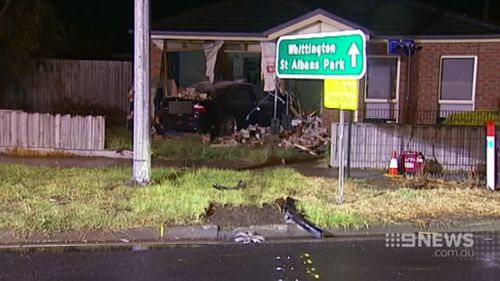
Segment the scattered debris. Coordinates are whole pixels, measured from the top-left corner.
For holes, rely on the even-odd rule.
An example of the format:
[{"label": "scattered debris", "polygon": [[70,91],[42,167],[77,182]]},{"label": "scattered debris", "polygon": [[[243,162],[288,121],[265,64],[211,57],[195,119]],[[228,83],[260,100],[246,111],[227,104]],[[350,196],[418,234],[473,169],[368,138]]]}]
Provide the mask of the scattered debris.
[{"label": "scattered debris", "polygon": [[424,174],[437,175],[441,175],[443,172],[443,168],[441,164],[435,159],[429,159],[425,161],[424,170]]},{"label": "scattered debris", "polygon": [[260,244],[266,241],[264,237],[253,232],[247,231],[245,232],[240,232],[236,233],[236,237],[235,237],[234,241],[239,244],[248,244],[252,243],[256,244]]},{"label": "scattered debris", "polygon": [[419,175],[411,177],[407,177],[404,182],[404,187],[412,189],[431,189],[436,188],[432,183],[429,178],[423,175]]},{"label": "scattered debris", "polygon": [[225,186],[218,184],[214,184],[213,187],[219,190],[235,190],[242,189],[248,186],[245,181],[241,180],[240,180],[237,185],[233,187]]},{"label": "scattered debris", "polygon": [[295,204],[296,200],[292,198],[288,197],[284,200],[282,209],[285,215],[285,220],[288,222],[292,222],[296,224],[301,228],[307,231],[312,234],[317,238],[323,238],[323,231],[317,227],[311,222],[299,214],[296,208]]},{"label": "scattered debris", "polygon": [[263,127],[256,125],[249,125],[247,129],[243,129],[230,136],[227,136],[220,138],[220,143],[223,145],[232,145],[243,144],[258,145],[262,145],[265,143],[264,138],[265,136],[270,134],[270,127]]},{"label": "scattered debris", "polygon": [[329,143],[329,136],[326,128],[322,127],[322,119],[316,116],[312,117],[308,117],[304,119],[295,120],[293,124],[297,126],[295,126],[293,132],[285,137],[281,144],[284,148],[293,147],[298,148],[309,153],[313,155],[317,155],[321,152],[319,148]]},{"label": "scattered debris", "polygon": [[178,90],[177,97],[193,100],[207,100],[209,97],[208,93],[204,92],[199,92],[194,88],[182,88]]},{"label": "scattered debris", "polygon": [[[316,116],[292,120],[292,130],[283,132],[279,137],[277,144],[278,147],[291,148],[297,148],[312,155],[317,155],[324,152],[324,146],[330,142],[328,133],[326,128],[322,127],[322,119]],[[247,129],[243,129],[230,136],[219,138],[219,143],[212,146],[232,146],[240,144],[259,145],[265,145],[271,133],[270,127],[263,127],[255,125],[250,125]]]},{"label": "scattered debris", "polygon": [[71,200],[72,199],[61,196],[51,196],[48,200],[48,202],[53,204],[60,205],[64,205],[70,202]]}]

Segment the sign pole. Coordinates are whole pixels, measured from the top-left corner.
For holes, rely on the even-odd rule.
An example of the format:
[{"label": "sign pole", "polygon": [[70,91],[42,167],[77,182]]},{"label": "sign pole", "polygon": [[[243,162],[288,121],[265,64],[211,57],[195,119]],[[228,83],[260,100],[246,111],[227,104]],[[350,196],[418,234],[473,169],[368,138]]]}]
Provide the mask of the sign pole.
[{"label": "sign pole", "polygon": [[338,147],[339,171],[338,180],[339,184],[338,191],[337,203],[342,204],[344,200],[344,147],[344,143],[343,139],[344,135],[344,110],[340,109],[339,131]]},{"label": "sign pole", "polygon": [[[339,173],[338,178],[339,184],[337,202],[342,204],[344,200],[345,166],[344,134],[345,120],[345,110],[358,110],[359,80],[363,78],[366,72],[366,36],[362,30],[351,30],[334,32],[300,35],[283,36],[278,39],[276,50],[276,74],[279,79],[313,79],[324,80],[324,94],[323,103],[325,108],[332,109],[340,109],[340,115],[337,147],[339,166]],[[333,160],[334,154],[331,154]]]}]

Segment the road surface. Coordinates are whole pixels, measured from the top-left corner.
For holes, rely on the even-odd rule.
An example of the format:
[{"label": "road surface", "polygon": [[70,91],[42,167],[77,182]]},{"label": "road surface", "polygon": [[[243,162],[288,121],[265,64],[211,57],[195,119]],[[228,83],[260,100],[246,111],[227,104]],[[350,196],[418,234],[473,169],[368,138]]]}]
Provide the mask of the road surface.
[{"label": "road surface", "polygon": [[462,249],[453,255],[450,248],[419,247],[411,248],[391,247],[384,237],[368,239],[341,239],[270,242],[246,245],[231,243],[200,245],[164,245],[160,246],[87,249],[60,248],[45,250],[0,251],[0,281],[45,280],[101,280],[105,281],[148,280],[208,281],[212,280],[225,281],[260,280],[273,281],[320,280],[339,281],[440,280],[444,281],[469,280],[473,281],[490,280],[500,280],[500,244],[496,244],[496,235],[474,235],[474,247]]}]

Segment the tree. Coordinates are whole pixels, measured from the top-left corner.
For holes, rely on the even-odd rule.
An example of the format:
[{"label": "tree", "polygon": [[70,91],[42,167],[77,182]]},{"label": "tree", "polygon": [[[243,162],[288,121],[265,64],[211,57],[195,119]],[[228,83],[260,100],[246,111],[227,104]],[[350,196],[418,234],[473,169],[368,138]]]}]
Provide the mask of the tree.
[{"label": "tree", "polygon": [[18,86],[29,74],[35,68],[34,59],[42,58],[50,56],[62,46],[64,45],[62,40],[65,34],[64,26],[60,24],[55,13],[53,0],[0,0],[0,106],[5,102],[6,92],[10,88]]}]

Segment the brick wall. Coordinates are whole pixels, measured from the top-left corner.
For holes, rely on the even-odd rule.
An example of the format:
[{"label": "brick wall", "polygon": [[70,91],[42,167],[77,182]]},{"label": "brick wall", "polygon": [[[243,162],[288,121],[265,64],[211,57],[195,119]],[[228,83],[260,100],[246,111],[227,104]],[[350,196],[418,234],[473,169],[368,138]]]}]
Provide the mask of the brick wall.
[{"label": "brick wall", "polygon": [[[410,109],[410,114],[416,110],[439,110],[439,104],[440,62],[441,56],[452,55],[473,55],[478,56],[477,81],[475,100],[475,110],[500,110],[500,42],[496,43],[481,42],[471,43],[457,43],[421,43],[417,45],[424,47],[417,54],[411,58],[411,76],[410,99],[408,99],[407,80],[407,75],[408,57],[402,57],[400,63],[399,109],[404,110]],[[386,55],[386,43],[368,43],[367,50],[368,55]],[[323,112],[324,124],[328,126],[333,121],[338,121],[338,110],[326,110]],[[361,82],[360,93],[360,109],[363,109],[364,91],[363,81]],[[409,114],[410,121],[414,121],[416,117]],[[404,115],[399,117],[401,121],[406,121]]]},{"label": "brick wall", "polygon": [[500,102],[500,43],[424,43],[422,49],[416,59],[419,65],[417,69],[420,83],[418,85],[416,95],[418,100],[417,105],[417,109],[438,109],[440,74],[440,57],[446,55],[473,55],[478,56],[478,59],[475,110],[497,110]]}]

